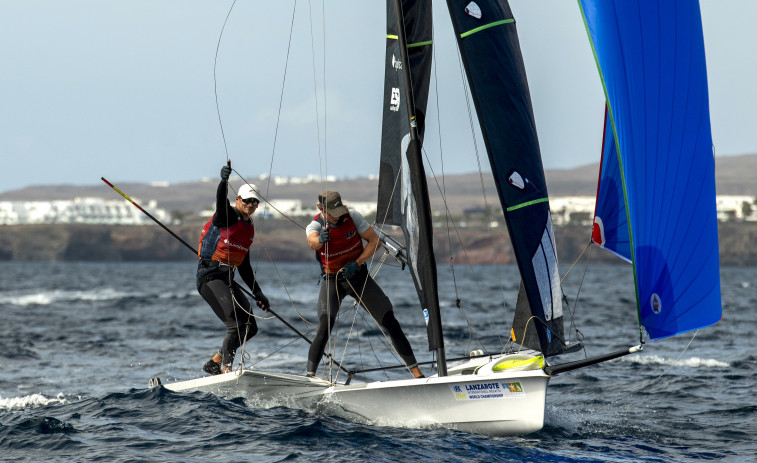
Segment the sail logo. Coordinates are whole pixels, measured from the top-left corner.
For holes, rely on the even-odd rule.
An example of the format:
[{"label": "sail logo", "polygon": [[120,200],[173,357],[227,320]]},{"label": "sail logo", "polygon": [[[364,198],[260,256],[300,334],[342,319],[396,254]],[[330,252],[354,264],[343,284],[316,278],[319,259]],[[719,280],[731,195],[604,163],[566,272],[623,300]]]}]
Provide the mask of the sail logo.
[{"label": "sail logo", "polygon": [[477,19],[481,19],[482,15],[482,13],[480,7],[474,2],[470,2],[465,8],[465,13]]},{"label": "sail logo", "polygon": [[655,314],[659,314],[660,313],[662,309],[662,305],[660,296],[656,293],[651,294],[650,303],[652,309]]},{"label": "sail logo", "polygon": [[391,90],[390,105],[389,109],[395,112],[399,110],[400,100],[400,92],[399,88],[392,88]]},{"label": "sail logo", "polygon": [[450,389],[456,400],[473,400],[502,399],[524,397],[526,395],[520,382],[508,382],[491,381],[487,382],[464,383],[453,385],[449,385]]},{"label": "sail logo", "polygon": [[402,65],[401,61],[396,59],[395,55],[393,53],[392,58],[392,67],[396,70],[394,71],[398,71],[402,69]]},{"label": "sail logo", "polygon": [[604,247],[605,245],[605,235],[603,222],[600,216],[595,216],[592,229],[592,241],[599,246]]},{"label": "sail logo", "polygon": [[525,184],[527,181],[521,176],[519,172],[513,170],[508,178],[509,184],[521,190],[525,189]]}]

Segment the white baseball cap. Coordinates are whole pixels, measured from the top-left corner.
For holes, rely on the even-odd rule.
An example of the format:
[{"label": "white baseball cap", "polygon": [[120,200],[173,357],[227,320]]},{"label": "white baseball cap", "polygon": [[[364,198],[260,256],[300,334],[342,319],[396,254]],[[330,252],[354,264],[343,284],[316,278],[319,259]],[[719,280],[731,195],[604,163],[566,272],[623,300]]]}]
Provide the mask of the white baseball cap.
[{"label": "white baseball cap", "polygon": [[237,196],[242,199],[248,199],[252,198],[261,201],[257,192],[257,187],[253,184],[244,184],[238,189]]}]

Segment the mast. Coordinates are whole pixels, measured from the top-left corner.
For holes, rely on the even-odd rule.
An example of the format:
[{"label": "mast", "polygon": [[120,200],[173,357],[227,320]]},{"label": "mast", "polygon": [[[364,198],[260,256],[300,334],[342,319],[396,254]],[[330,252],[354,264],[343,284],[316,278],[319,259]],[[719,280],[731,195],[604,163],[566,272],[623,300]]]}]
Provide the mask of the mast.
[{"label": "mast", "polygon": [[[387,223],[396,223],[393,217],[382,219],[382,210],[386,211],[385,216],[396,213],[396,207],[399,203],[402,217],[400,221],[406,241],[411,272],[427,322],[429,349],[436,352],[438,376],[447,376],[446,359],[438,299],[436,265],[432,244],[433,240],[431,214],[426,177],[421,155],[421,138],[419,134],[409,56],[402,1],[398,0],[391,0],[387,7],[393,4],[401,69],[401,81],[397,89],[400,100],[404,100],[400,114],[406,115],[406,120],[400,122],[400,130],[406,133],[400,137],[399,146],[388,147],[396,152],[399,148],[401,173],[385,163],[382,155],[381,175],[386,179],[379,185],[389,183],[389,199],[382,198],[381,190],[379,194],[379,210],[377,221],[382,220]],[[409,7],[421,10],[431,7],[419,2]],[[402,193],[397,194],[393,185],[399,184]]]}]

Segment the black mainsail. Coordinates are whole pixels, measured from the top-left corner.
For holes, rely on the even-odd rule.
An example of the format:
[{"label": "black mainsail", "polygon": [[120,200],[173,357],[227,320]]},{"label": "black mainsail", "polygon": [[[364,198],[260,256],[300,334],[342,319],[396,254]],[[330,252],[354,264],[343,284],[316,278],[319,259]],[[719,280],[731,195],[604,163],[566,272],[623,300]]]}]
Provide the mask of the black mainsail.
[{"label": "black mainsail", "polygon": [[[526,304],[518,304],[530,308],[530,316],[521,318],[537,331],[539,350],[547,355],[563,351],[562,291],[558,273],[556,251],[548,200],[547,190],[530,96],[514,18],[506,0],[486,0],[468,1],[446,0],[453,24],[503,211],[522,280]],[[513,326],[516,336],[526,330],[524,326]]]},{"label": "black mainsail", "polygon": [[432,13],[430,0],[387,0],[387,38],[381,155],[376,223],[401,226],[404,234],[408,264],[427,322],[429,350],[436,351],[440,377],[446,374],[446,365],[438,299],[436,265],[434,254],[431,215],[425,172],[421,155],[421,149],[429,87],[432,55]]}]

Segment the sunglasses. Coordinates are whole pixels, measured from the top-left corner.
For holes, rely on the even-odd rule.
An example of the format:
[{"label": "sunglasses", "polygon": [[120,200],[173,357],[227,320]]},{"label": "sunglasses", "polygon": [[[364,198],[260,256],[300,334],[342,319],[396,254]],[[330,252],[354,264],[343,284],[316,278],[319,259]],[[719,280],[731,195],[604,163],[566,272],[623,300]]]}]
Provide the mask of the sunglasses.
[{"label": "sunglasses", "polygon": [[260,200],[253,198],[249,198],[245,199],[242,199],[242,202],[246,204],[251,204],[254,206],[260,205],[259,204]]}]

